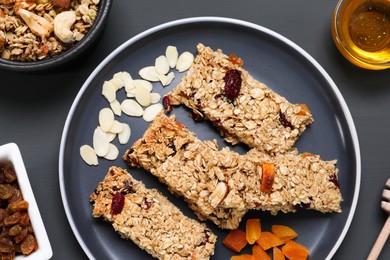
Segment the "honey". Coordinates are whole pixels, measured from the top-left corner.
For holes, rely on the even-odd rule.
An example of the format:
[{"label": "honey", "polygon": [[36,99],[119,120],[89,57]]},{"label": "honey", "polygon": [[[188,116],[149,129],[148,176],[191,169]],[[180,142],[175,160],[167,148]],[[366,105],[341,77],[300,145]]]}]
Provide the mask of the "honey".
[{"label": "honey", "polygon": [[390,67],[390,0],[346,0],[339,4],[339,9],[335,11],[333,22],[332,31],[336,45],[345,57],[358,66],[369,69],[384,69]]}]

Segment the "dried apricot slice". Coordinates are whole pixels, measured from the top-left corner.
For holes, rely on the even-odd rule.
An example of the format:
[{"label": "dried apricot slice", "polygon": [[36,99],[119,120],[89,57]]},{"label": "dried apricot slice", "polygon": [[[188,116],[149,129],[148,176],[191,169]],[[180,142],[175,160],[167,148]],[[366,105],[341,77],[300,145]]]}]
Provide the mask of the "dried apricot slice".
[{"label": "dried apricot slice", "polygon": [[308,258],[309,252],[308,248],[298,243],[291,240],[289,241],[287,241],[285,245],[282,247],[282,251],[285,256],[289,259],[296,260],[304,260]]},{"label": "dried apricot slice", "polygon": [[258,245],[254,245],[252,249],[252,255],[254,256],[254,260],[271,260],[271,259],[267,252],[262,248]]},{"label": "dried apricot slice", "polygon": [[242,231],[238,229],[232,229],[222,242],[225,246],[232,250],[236,252],[240,252],[247,244],[246,236],[245,232]]},{"label": "dried apricot slice", "polygon": [[271,192],[273,183],[274,183],[274,164],[272,163],[264,163],[261,165],[262,171],[262,176],[260,189],[262,193],[263,192],[267,193]]},{"label": "dried apricot slice", "polygon": [[284,260],[286,259],[281,249],[277,247],[274,247],[273,250],[273,260]]},{"label": "dried apricot slice", "polygon": [[259,245],[265,250],[267,250],[273,247],[279,246],[283,244],[283,242],[276,236],[272,233],[267,231],[263,232],[261,232],[261,234],[260,238],[255,242]]},{"label": "dried apricot slice", "polygon": [[272,225],[271,229],[273,234],[275,234],[278,238],[284,242],[284,243],[297,237],[299,235],[293,229],[287,226],[283,225]]},{"label": "dried apricot slice", "polygon": [[255,243],[255,241],[259,239],[261,234],[261,226],[260,219],[248,219],[246,222],[246,238],[249,244],[251,244],[251,245]]},{"label": "dried apricot slice", "polygon": [[233,256],[229,259],[231,260],[255,260],[254,256],[253,255],[245,254],[241,254],[243,255],[239,255]]}]

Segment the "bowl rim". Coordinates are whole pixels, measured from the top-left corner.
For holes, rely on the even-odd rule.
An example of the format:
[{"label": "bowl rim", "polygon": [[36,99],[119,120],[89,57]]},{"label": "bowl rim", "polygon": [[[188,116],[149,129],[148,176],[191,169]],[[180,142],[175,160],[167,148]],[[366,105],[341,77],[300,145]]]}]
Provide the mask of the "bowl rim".
[{"label": "bowl rim", "polygon": [[17,177],[18,184],[24,198],[29,204],[28,212],[30,219],[31,224],[38,244],[38,249],[34,252],[27,256],[21,255],[16,256],[15,260],[46,260],[51,258],[53,254],[52,248],[40,213],[31,186],[25,166],[18,146],[14,143],[8,143],[0,146],[0,162],[10,162],[15,170]]},{"label": "bowl rim", "polygon": [[73,60],[80,54],[89,48],[95,41],[99,36],[103,30],[108,19],[113,0],[100,0],[99,5],[98,13],[93,24],[88,30],[83,39],[78,42],[68,50],[55,56],[38,61],[29,61],[25,62],[21,61],[15,61],[4,59],[0,57],[0,69],[4,69],[13,71],[24,72],[31,72],[48,70],[52,70]]}]

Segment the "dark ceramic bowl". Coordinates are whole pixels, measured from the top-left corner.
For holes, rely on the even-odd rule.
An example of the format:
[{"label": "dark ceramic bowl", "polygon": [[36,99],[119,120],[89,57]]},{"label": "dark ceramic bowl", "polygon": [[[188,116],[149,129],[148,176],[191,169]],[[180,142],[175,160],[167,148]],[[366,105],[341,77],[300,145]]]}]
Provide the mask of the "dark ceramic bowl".
[{"label": "dark ceramic bowl", "polygon": [[69,49],[58,55],[51,57],[38,61],[28,61],[24,62],[20,61],[13,61],[1,58],[0,59],[0,69],[22,72],[38,72],[53,71],[67,66],[74,61],[79,58],[85,53],[92,48],[99,38],[107,22],[112,4],[112,0],[100,0],[98,13],[92,26],[88,30],[83,39],[76,43]]}]

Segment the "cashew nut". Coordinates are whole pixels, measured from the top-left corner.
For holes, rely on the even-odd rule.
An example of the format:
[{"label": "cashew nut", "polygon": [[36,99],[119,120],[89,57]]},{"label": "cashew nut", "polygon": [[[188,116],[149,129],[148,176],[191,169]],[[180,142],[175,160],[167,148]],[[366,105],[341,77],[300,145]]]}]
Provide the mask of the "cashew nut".
[{"label": "cashew nut", "polygon": [[72,31],[70,30],[72,26],[76,21],[76,15],[74,11],[64,11],[55,16],[54,21],[54,32],[55,34],[59,39],[61,41],[64,43],[71,43],[75,41],[74,36]]},{"label": "cashew nut", "polygon": [[28,26],[33,34],[37,36],[44,37],[49,37],[51,33],[53,30],[53,26],[51,22],[42,17],[24,9],[19,9],[18,13]]}]

